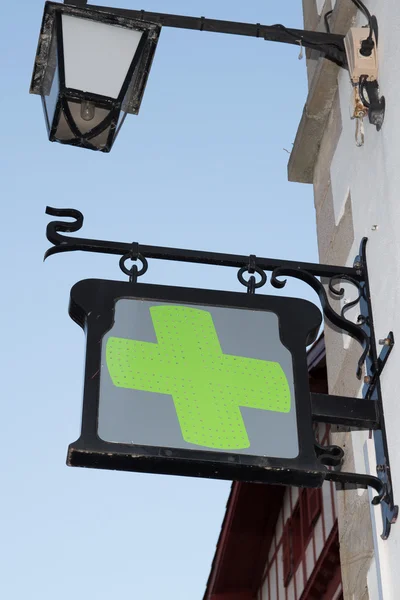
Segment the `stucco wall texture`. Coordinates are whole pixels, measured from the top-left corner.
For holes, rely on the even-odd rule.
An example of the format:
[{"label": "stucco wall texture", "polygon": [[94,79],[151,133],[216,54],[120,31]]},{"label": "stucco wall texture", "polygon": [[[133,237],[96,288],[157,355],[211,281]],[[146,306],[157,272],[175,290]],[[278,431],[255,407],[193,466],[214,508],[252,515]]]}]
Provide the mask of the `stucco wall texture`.
[{"label": "stucco wall texture", "polygon": [[[319,248],[321,262],[351,265],[358,252],[361,238],[368,237],[367,253],[377,342],[391,331],[400,339],[400,210],[400,0],[363,0],[379,22],[379,81],[381,93],[386,97],[387,106],[384,126],[379,133],[365,120],[365,145],[359,149],[355,142],[355,121],[350,119],[352,91],[348,72],[338,68],[334,84],[326,92],[334,98],[316,149],[316,159],[312,166]],[[380,509],[370,506],[368,492],[338,493],[340,534],[345,600],[397,600],[400,596],[400,523],[394,526],[387,542],[380,539],[382,529]],[[400,348],[396,344],[381,379],[395,500],[400,502],[400,445],[398,441],[400,425],[400,384],[399,380]],[[330,393],[351,395],[360,394],[361,389],[349,365],[355,363],[357,348],[339,334],[328,330],[326,334]],[[349,451],[347,469],[352,465],[359,471],[376,475],[373,444],[367,432],[336,435]],[[333,20],[341,13],[340,32],[344,33],[352,24],[365,25],[365,18],[351,6],[351,0],[337,0]],[[315,0],[303,0],[306,28],[320,28],[320,17]],[[313,76],[326,62],[321,59],[308,68],[311,91],[313,86]],[[303,131],[296,141],[294,152],[301,153],[307,149]],[[289,166],[290,179],[301,181],[302,175]],[[322,11],[331,9],[331,2],[327,0]],[[291,159],[292,167],[298,158],[294,155]]]}]

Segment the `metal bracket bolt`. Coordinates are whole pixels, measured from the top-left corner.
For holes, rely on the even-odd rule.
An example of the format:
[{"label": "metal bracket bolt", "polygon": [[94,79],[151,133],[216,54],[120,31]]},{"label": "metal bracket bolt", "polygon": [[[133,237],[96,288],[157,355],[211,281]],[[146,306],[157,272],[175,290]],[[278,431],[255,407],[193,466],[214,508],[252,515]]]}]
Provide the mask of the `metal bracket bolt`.
[{"label": "metal bracket bolt", "polygon": [[387,346],[390,347],[394,345],[394,342],[392,338],[386,337],[387,338],[379,339],[379,345],[383,346]]}]

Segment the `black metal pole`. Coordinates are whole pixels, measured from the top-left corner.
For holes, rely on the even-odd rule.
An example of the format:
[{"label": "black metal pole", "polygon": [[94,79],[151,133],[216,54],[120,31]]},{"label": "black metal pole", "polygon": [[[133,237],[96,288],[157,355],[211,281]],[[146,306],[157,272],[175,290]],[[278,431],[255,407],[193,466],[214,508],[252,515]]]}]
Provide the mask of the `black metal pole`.
[{"label": "black metal pole", "polygon": [[87,0],[64,0],[65,4],[82,7],[87,6],[92,9],[112,14],[150,22],[166,27],[212,32],[260,38],[265,40],[290,44],[304,47],[319,51],[328,59],[345,68],[347,64],[343,35],[287,28],[282,25],[271,25],[253,24],[210,19],[203,17],[195,17],[137,10],[115,8],[87,4]]},{"label": "black metal pole", "polygon": [[64,0],[64,4],[72,5],[75,6],[79,7],[83,7],[87,5],[87,0]]},{"label": "black metal pole", "polygon": [[[46,231],[47,239],[55,246],[46,252],[45,258],[61,252],[80,251],[118,255],[124,255],[132,251],[132,243],[90,239],[62,235],[60,232],[76,232],[83,226],[83,214],[75,209],[60,209],[46,206],[46,215],[75,218],[75,222],[55,221],[48,223]],[[148,259],[155,259],[229,267],[240,268],[248,264],[249,256],[206,251],[201,251],[141,244],[136,246],[141,255]],[[316,277],[348,276],[358,281],[363,273],[358,268],[293,261],[262,257],[254,257],[258,268],[267,271],[273,271],[278,268],[289,268],[295,271],[306,271]]]}]

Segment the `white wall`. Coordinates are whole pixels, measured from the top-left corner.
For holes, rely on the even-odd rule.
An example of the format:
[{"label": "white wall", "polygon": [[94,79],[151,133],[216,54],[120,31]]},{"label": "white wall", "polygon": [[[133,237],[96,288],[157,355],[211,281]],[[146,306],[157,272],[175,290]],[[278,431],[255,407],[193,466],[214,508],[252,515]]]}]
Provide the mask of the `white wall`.
[{"label": "white wall", "polygon": [[[366,120],[365,145],[358,149],[355,144],[355,122],[349,119],[351,90],[348,73],[341,70],[339,83],[343,130],[331,167],[331,176],[336,221],[339,221],[349,190],[351,194],[355,237],[356,241],[349,256],[348,265],[352,264],[362,237],[366,235],[369,239],[367,250],[376,334],[378,338],[384,338],[391,329],[398,341],[390,357],[382,377],[382,388],[389,445],[395,500],[400,503],[400,363],[400,120],[400,0],[363,0],[379,20],[380,84],[382,94],[386,96],[387,108],[384,126],[379,134]],[[376,533],[377,559],[381,580],[372,586],[375,590],[371,599],[399,600],[400,595],[400,523],[393,526],[389,541],[380,540],[381,529],[380,508],[373,509],[377,529]],[[375,475],[375,465],[369,466],[373,454],[366,436],[360,437],[359,433],[355,448],[358,452],[357,462],[361,463]],[[359,21],[363,26],[366,20],[360,15]],[[377,574],[371,573],[371,582]]]}]

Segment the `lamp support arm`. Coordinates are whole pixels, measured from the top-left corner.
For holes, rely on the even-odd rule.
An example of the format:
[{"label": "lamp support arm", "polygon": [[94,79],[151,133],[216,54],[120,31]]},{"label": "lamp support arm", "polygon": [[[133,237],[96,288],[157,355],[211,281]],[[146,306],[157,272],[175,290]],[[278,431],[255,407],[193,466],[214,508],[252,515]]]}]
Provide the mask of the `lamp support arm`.
[{"label": "lamp support arm", "polygon": [[[320,52],[326,58],[347,69],[347,61],[344,44],[344,35],[296,29],[291,29],[279,24],[270,26],[258,23],[254,24],[208,19],[204,17],[194,17],[127,9],[90,5],[90,8],[116,15],[155,23],[161,26],[184,29],[237,35],[260,38],[269,41],[285,43],[304,47]],[[65,4],[82,7],[87,6],[87,0],[64,0]]]}]

